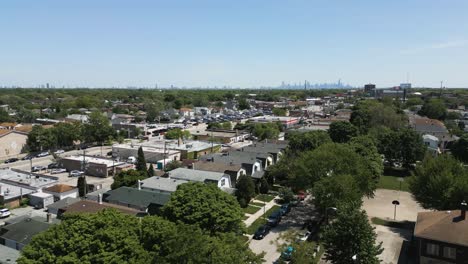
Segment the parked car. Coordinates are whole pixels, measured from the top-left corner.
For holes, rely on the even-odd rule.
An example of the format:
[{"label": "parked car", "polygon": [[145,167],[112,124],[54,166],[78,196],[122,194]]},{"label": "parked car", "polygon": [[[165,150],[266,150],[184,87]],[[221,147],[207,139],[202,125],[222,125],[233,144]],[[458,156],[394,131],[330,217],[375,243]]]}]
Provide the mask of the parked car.
[{"label": "parked car", "polygon": [[53,153],[56,154],[62,154],[66,152],[63,150],[57,150]]},{"label": "parked car", "polygon": [[299,201],[303,201],[305,199],[307,195],[305,192],[306,191],[298,191],[296,196]]},{"label": "parked car", "polygon": [[11,163],[15,162],[19,160],[18,158],[11,158],[6,160],[5,159],[4,163]]},{"label": "parked car", "polygon": [[10,213],[9,209],[5,208],[4,209],[0,209],[0,218],[5,218],[10,216],[11,215],[11,211]]},{"label": "parked car", "polygon": [[51,174],[57,174],[66,172],[66,169],[62,168],[56,168],[51,170]]},{"label": "parked car", "polygon": [[49,169],[54,169],[59,167],[58,163],[51,163],[46,167]]},{"label": "parked car", "polygon": [[135,164],[137,160],[136,157],[132,156],[130,156],[129,158],[128,156],[127,163]]},{"label": "parked car", "polygon": [[290,212],[291,208],[291,204],[287,203],[285,204],[283,204],[280,209],[282,217],[284,215],[285,215]]},{"label": "parked car", "polygon": [[38,154],[37,153],[36,157],[44,157],[49,155],[49,152],[42,152]]},{"label": "parked car", "polygon": [[32,172],[38,172],[44,170],[45,170],[48,168],[44,166],[33,166],[31,169]]},{"label": "parked car", "polygon": [[292,246],[288,246],[281,254],[281,258],[286,261],[292,260],[291,259],[292,255],[294,251],[294,248]]},{"label": "parked car", "polygon": [[20,159],[22,160],[30,160],[34,158],[34,155],[30,154],[29,154],[24,157]]},{"label": "parked car", "polygon": [[267,220],[268,224],[269,225],[273,227],[278,225],[281,220],[281,211],[279,210],[277,210],[270,215]]},{"label": "parked car", "polygon": [[77,170],[72,170],[70,173],[70,177],[78,177],[84,174],[84,172]]},{"label": "parked car", "polygon": [[264,238],[269,232],[270,231],[270,227],[267,225],[263,225],[258,228],[253,237],[253,239],[260,240]]},{"label": "parked car", "polygon": [[112,151],[108,151],[110,152],[107,152],[107,156],[112,156]]}]

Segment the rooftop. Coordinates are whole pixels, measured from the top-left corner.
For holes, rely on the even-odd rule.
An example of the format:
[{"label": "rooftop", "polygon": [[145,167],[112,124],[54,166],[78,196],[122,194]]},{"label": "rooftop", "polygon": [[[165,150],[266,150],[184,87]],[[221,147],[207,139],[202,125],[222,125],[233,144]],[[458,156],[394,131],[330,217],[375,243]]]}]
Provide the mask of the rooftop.
[{"label": "rooftop", "polygon": [[81,200],[78,198],[67,197],[65,198],[47,206],[47,209],[57,209],[61,208],[66,207],[75,203]]},{"label": "rooftop", "polygon": [[[183,144],[178,144],[177,140],[173,140],[169,141],[166,141],[166,149],[178,150],[183,151],[200,151],[208,149],[210,149],[212,146],[215,147],[219,146],[219,144],[213,144],[209,142],[199,141],[190,140],[186,140]],[[153,140],[145,143],[142,143],[141,146],[145,147],[164,148],[164,141]]]},{"label": "rooftop", "polygon": [[113,202],[118,203],[127,204],[142,207],[147,207],[151,204],[164,205],[169,201],[170,197],[170,193],[163,193],[146,190],[144,189],[140,190],[135,188],[127,187],[120,187],[120,188],[107,192],[104,196],[106,201],[113,203]]},{"label": "rooftop", "polygon": [[101,203],[101,204],[95,201],[85,200],[83,200],[61,208],[60,209],[64,210],[66,214],[73,213],[96,213],[105,209],[115,209],[121,212],[122,213],[133,215],[137,215],[140,211],[134,209],[118,205],[107,203]]},{"label": "rooftop", "polygon": [[468,247],[468,219],[463,220],[460,216],[461,214],[461,210],[456,210],[452,211],[444,211],[424,212],[418,213],[416,224],[414,232],[414,236],[427,239],[445,242],[448,243]]},{"label": "rooftop", "polygon": [[0,236],[3,238],[12,240],[22,244],[28,244],[31,240],[33,236],[39,233],[48,229],[52,223],[45,222],[45,219],[39,218],[33,217],[35,218],[25,218],[18,222],[6,225],[2,227],[2,230],[7,230]]},{"label": "rooftop", "polygon": [[29,173],[30,172],[25,172],[13,169],[0,169],[0,183],[7,183],[15,185],[19,185],[27,187],[39,188],[41,187],[50,186],[57,182],[57,177],[47,176],[47,177]]},{"label": "rooftop", "polygon": [[179,168],[173,170],[168,172],[170,178],[183,180],[190,181],[202,182],[209,181],[214,181],[218,182],[225,174],[223,172],[219,172],[205,171],[193,169]]},{"label": "rooftop", "polygon": [[204,161],[200,161],[193,164],[194,169],[204,171],[222,172],[231,171],[237,172],[238,171],[242,168],[241,165],[237,164],[228,164],[212,162]]},{"label": "rooftop", "polygon": [[175,192],[177,188],[178,185],[189,182],[187,180],[183,180],[166,178],[157,176],[155,176],[142,180],[142,188],[146,188],[164,191],[169,192]]},{"label": "rooftop", "polygon": [[50,187],[43,189],[43,191],[48,192],[60,193],[64,193],[69,191],[77,189],[76,187],[65,184],[57,184]]},{"label": "rooftop", "polygon": [[[125,163],[124,162],[116,161],[115,161],[111,159],[102,158],[90,156],[85,156],[84,160],[85,160],[86,163],[103,164],[104,164],[108,167],[119,166]],[[83,155],[78,155],[80,156],[70,156],[63,158],[65,159],[78,161],[82,162],[83,160]]]}]

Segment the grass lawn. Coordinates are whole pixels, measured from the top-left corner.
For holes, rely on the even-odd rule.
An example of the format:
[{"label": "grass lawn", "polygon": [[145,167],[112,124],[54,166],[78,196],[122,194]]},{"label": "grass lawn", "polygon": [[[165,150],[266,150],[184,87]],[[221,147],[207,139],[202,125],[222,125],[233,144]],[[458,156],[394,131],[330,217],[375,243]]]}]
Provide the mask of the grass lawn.
[{"label": "grass lawn", "polygon": [[396,228],[408,229],[410,230],[414,229],[414,224],[416,223],[409,221],[405,221],[399,222],[401,221],[395,221],[387,220],[376,217],[372,217],[371,220],[372,223],[376,225],[381,225]]},{"label": "grass lawn", "polygon": [[[247,228],[247,234],[254,234],[257,229],[262,225],[266,223],[266,220],[261,216],[256,220],[248,227]],[[272,213],[280,208],[280,206],[275,205],[267,211],[265,215],[267,217]]]},{"label": "grass lawn", "polygon": [[250,202],[250,206],[251,205],[262,207],[264,206],[264,203],[254,202]]},{"label": "grass lawn", "polygon": [[[390,175],[383,175],[385,176],[381,176],[378,183],[377,188],[387,189],[396,190],[400,190],[400,184],[399,177],[394,176]],[[409,188],[408,181],[410,177],[403,177],[404,181],[402,182],[401,183],[401,190],[404,191],[409,192]]]},{"label": "grass lawn", "polygon": [[249,217],[250,216],[245,216],[245,214],[242,218],[243,221],[248,219]]},{"label": "grass lawn", "polygon": [[266,202],[269,202],[274,199],[275,196],[266,194],[261,194],[257,196],[256,195],[255,199],[258,200]]},{"label": "grass lawn", "polygon": [[252,214],[253,214],[257,212],[259,209],[260,211],[260,207],[252,206],[253,205],[249,205],[245,208],[243,208],[241,209],[245,212],[243,213]]}]

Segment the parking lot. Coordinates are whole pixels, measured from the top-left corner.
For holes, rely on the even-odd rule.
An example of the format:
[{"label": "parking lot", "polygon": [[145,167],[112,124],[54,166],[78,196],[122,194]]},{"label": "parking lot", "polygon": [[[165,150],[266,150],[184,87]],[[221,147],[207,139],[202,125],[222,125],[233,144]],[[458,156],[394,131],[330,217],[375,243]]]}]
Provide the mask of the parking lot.
[{"label": "parking lot", "polygon": [[277,226],[272,228],[270,232],[266,237],[261,240],[256,240],[252,239],[249,244],[252,251],[258,254],[264,252],[266,253],[264,257],[266,263],[272,263],[278,259],[281,254],[278,249],[278,245],[285,243],[280,238],[282,234],[289,230],[296,230],[299,232],[305,232],[304,225],[308,220],[318,217],[318,215],[315,210],[314,206],[308,202],[303,202],[294,207],[292,207],[291,211],[287,215],[283,216],[281,221]]},{"label": "parking lot", "polygon": [[[11,168],[18,169],[23,171],[30,172],[32,166],[43,166],[47,167],[51,163],[55,162],[52,155],[45,156],[47,157],[34,158],[31,160],[20,160],[16,162],[12,163],[4,164],[5,163],[0,164],[0,168]],[[59,183],[75,186],[77,185],[77,177],[69,177],[69,173],[67,172],[56,174],[51,174],[49,170],[44,170],[36,173],[47,175],[51,175],[59,178]],[[110,187],[113,181],[112,177],[104,178],[99,177],[87,176],[87,184],[102,184],[102,188]],[[87,155],[101,155],[101,147],[93,147],[85,150]],[[83,154],[83,150],[73,150],[60,154],[60,157],[64,157],[74,155],[79,155]],[[112,149],[108,146],[102,146],[102,152],[104,156]]]}]

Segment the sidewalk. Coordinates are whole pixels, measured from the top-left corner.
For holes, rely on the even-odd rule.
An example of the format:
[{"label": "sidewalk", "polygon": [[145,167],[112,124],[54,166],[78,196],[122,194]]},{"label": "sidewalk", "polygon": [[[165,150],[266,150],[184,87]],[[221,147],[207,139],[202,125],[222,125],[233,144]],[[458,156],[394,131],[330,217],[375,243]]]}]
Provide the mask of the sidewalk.
[{"label": "sidewalk", "polygon": [[[251,215],[250,215],[248,219],[244,220],[244,222],[247,227],[251,225],[254,221],[263,216],[264,212],[268,211],[270,209],[275,205],[280,205],[274,201],[278,198],[280,197],[276,196],[274,199],[267,203],[266,204],[266,205],[259,208],[262,208],[255,213]],[[264,203],[263,201],[255,200],[255,199],[251,202]]]}]

